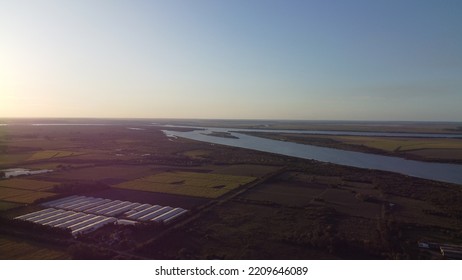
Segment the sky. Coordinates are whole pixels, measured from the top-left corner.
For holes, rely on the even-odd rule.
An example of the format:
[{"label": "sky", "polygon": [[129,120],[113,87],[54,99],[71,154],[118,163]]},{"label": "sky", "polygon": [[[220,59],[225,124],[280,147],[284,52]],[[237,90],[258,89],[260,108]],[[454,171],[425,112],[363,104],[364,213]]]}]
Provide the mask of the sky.
[{"label": "sky", "polygon": [[462,1],[440,0],[349,0],[328,1],[268,0],[167,0],[163,1],[115,0],[44,1],[0,0],[0,117],[157,118],[272,119],[317,120],[357,120],[462,121]]}]

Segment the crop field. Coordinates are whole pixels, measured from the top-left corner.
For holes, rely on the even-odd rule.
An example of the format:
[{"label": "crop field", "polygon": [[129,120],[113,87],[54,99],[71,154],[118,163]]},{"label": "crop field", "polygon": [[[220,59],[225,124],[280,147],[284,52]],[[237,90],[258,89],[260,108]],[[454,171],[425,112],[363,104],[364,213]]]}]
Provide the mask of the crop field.
[{"label": "crop field", "polygon": [[66,171],[62,171],[46,175],[51,178],[74,180],[101,180],[111,178],[120,179],[121,181],[130,180],[151,174],[152,174],[152,166],[132,166],[114,165],[109,166],[104,166],[84,168],[73,169]]},{"label": "crop field", "polygon": [[106,198],[114,200],[125,200],[142,203],[162,205],[168,205],[174,207],[178,207],[188,209],[192,209],[199,206],[205,204],[211,200],[207,198],[199,197],[178,195],[167,193],[146,192],[142,191],[126,189],[116,188],[105,189],[107,190],[98,191],[94,192],[88,195],[97,197]]},{"label": "crop field", "polygon": [[43,192],[27,190],[17,189],[4,187],[0,187],[0,200],[9,201],[7,202],[24,203],[32,203],[41,198],[43,198],[50,197],[56,195],[53,193],[47,192]]},{"label": "crop field", "polygon": [[255,177],[229,175],[205,173],[181,172],[166,172],[119,184],[114,187],[118,188],[136,190],[183,195],[210,198],[215,198],[224,194],[233,189],[251,182],[255,180]]},{"label": "crop field", "polygon": [[33,154],[28,160],[30,161],[39,160],[43,160],[66,157],[80,155],[83,153],[68,151],[50,150],[46,150],[44,151],[40,151]]},{"label": "crop field", "polygon": [[41,245],[33,242],[18,240],[8,237],[0,236],[0,258],[4,260],[41,260],[70,259],[70,256],[63,250],[55,249],[48,246]]},{"label": "crop field", "polygon": [[277,171],[281,167],[273,166],[258,165],[244,164],[239,165],[217,166],[213,167],[212,173],[217,174],[221,174],[241,176],[262,177],[270,173]]},{"label": "crop field", "polygon": [[0,183],[0,187],[6,187],[10,188],[27,190],[42,191],[48,190],[52,188],[58,184],[54,182],[41,181],[28,179],[19,179],[15,178],[13,179],[5,180],[1,180]]}]

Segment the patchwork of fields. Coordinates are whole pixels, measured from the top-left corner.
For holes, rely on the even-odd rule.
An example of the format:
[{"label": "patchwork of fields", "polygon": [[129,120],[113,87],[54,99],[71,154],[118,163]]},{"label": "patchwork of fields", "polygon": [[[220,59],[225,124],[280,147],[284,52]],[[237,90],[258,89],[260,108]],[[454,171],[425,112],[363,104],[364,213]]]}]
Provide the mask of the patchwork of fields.
[{"label": "patchwork of fields", "polygon": [[28,204],[32,203],[39,199],[44,198],[51,197],[55,195],[51,190],[57,183],[52,182],[42,181],[27,179],[11,179],[0,181],[0,200],[8,202]]},{"label": "patchwork of fields", "polygon": [[17,189],[29,190],[38,191],[43,191],[50,190],[55,186],[59,184],[55,182],[42,181],[27,179],[17,178],[13,178],[15,179],[12,179],[0,181],[0,185],[1,187],[5,187]]},{"label": "patchwork of fields", "polygon": [[83,154],[81,153],[69,151],[49,150],[43,150],[45,151],[40,151],[35,153],[28,159],[29,161],[38,160],[43,160],[66,157],[79,155]]},{"label": "patchwork of fields", "polygon": [[115,185],[116,188],[136,190],[174,194],[210,198],[216,198],[230,191],[255,180],[256,177],[205,173],[183,172],[165,172],[150,176]]},{"label": "patchwork of fields", "polygon": [[[116,257],[136,257],[158,259],[255,259],[292,258],[296,259],[381,258],[421,258],[415,247],[417,239],[460,244],[460,224],[461,202],[460,189],[453,186],[388,173],[307,161],[182,139],[168,139],[157,129],[147,128],[144,132],[128,130],[125,126],[79,127],[11,127],[1,145],[5,153],[0,153],[0,168],[50,169],[54,172],[26,175],[0,180],[0,216],[5,219],[17,218],[37,225],[18,221],[2,224],[0,239],[0,257],[8,259],[57,259],[74,257],[74,250],[67,250],[67,242],[58,252],[53,231],[46,227],[69,228],[76,236],[92,232],[81,241],[92,240],[91,246],[103,250],[107,248],[126,253]],[[462,139],[430,139],[316,135],[308,136],[275,134],[276,139],[285,136],[283,140],[364,152],[401,156],[421,156],[426,159],[462,160]],[[178,222],[174,227],[163,226],[174,220]],[[37,200],[50,197],[39,204]],[[181,215],[185,215],[182,220],[175,220]],[[401,246],[391,249],[390,244]],[[132,227],[120,227],[137,223]]]}]

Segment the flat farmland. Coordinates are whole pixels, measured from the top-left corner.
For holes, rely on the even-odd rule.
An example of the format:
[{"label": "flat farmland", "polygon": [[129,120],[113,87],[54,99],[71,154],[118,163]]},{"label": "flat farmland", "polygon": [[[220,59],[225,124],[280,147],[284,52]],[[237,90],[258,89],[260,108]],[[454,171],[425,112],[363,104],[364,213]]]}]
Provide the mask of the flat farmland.
[{"label": "flat farmland", "polygon": [[146,191],[192,196],[210,198],[215,198],[220,196],[235,188],[249,183],[255,180],[255,177],[218,174],[186,172],[165,172],[154,175],[115,185],[116,188]]},{"label": "flat farmland", "polygon": [[57,172],[53,174],[47,174],[47,177],[58,179],[73,180],[94,180],[115,179],[121,181],[133,180],[133,179],[148,175],[153,173],[153,167],[149,166],[134,166],[114,165],[109,166],[102,166],[83,168],[79,168],[63,171]]},{"label": "flat farmland", "polygon": [[14,179],[2,180],[0,182],[0,187],[5,187],[10,188],[27,190],[42,191],[49,190],[58,184],[54,182],[53,182],[34,180],[28,179],[24,179],[12,178]]},{"label": "flat farmland", "polygon": [[56,195],[56,194],[48,192],[44,192],[25,190],[9,188],[4,187],[0,187],[0,200],[9,201],[7,202],[24,203],[32,203],[39,199],[44,198],[50,197]]},{"label": "flat farmland", "polygon": [[265,183],[247,192],[244,198],[257,201],[271,202],[283,205],[303,207],[311,203],[314,198],[318,196],[326,190],[329,186],[322,184],[306,184],[294,182],[290,183],[281,181],[277,182]]},{"label": "flat farmland", "polygon": [[241,165],[213,166],[213,170],[211,173],[215,174],[234,175],[239,176],[262,177],[268,174],[276,171],[281,168],[278,166],[256,165],[246,164],[239,164]]},{"label": "flat farmland", "polygon": [[381,215],[382,204],[380,201],[381,193],[371,184],[348,182],[348,187],[345,187],[346,182],[342,182],[340,178],[336,177],[331,177],[319,176],[314,176],[300,172],[285,172],[272,181],[264,183],[246,192],[242,197],[249,200],[274,203],[285,206],[298,207],[306,207],[313,204],[329,207],[334,209],[338,212],[348,215],[362,216],[366,218],[374,218]]},{"label": "flat farmland", "polygon": [[[391,198],[390,197],[390,202],[395,204],[393,211],[394,218],[398,221],[405,223],[413,223],[418,220],[421,225],[440,227],[453,228],[458,229],[460,226],[460,221],[456,222],[451,218],[444,214],[444,211],[433,205],[420,200],[396,196]],[[435,214],[431,214],[429,213],[437,213]],[[443,215],[438,215],[442,213]]]},{"label": "flat farmland", "polygon": [[[325,208],[313,205],[309,207],[296,209],[287,207],[277,208],[247,203],[239,203],[230,201],[224,204],[215,210],[205,213],[202,219],[198,219],[186,227],[169,235],[158,247],[166,259],[173,259],[183,247],[191,254],[190,259],[303,259],[332,259],[336,257],[329,252],[316,246],[325,240],[333,239],[332,230],[327,229],[328,220],[332,219],[332,212]],[[317,235],[322,235],[321,239]]]},{"label": "flat farmland", "polygon": [[53,248],[48,245],[44,245],[34,242],[22,240],[18,240],[14,238],[4,236],[0,236],[0,259],[7,260],[49,260],[70,259],[70,257],[64,249]]},{"label": "flat farmland", "polygon": [[[8,219],[44,208],[35,201],[39,198],[51,196],[61,197],[73,194],[183,208],[192,211],[182,222],[165,228],[141,227],[132,232],[121,229],[120,241],[113,237],[120,227],[112,227],[81,240],[82,246],[89,242],[90,247],[109,248],[144,258],[158,259],[318,259],[421,258],[416,248],[417,241],[423,241],[460,244],[462,235],[460,219],[462,195],[458,186],[385,172],[335,165],[183,139],[169,139],[161,132],[147,123],[143,132],[126,128],[135,126],[123,123],[113,126],[13,126],[2,129],[9,133],[0,144],[0,156],[11,163],[1,168],[53,169],[53,172],[0,180],[0,209],[2,217]],[[444,153],[449,160],[459,152],[458,139],[428,139],[345,137],[341,139],[334,136],[316,135],[310,136],[298,135],[297,141],[365,152],[416,158],[420,155],[440,159]],[[14,256],[14,246],[1,251],[2,258],[15,259],[57,259],[62,258],[42,249],[66,253],[66,249],[56,248],[55,235],[48,238],[38,230],[31,233],[27,229],[13,223],[10,230],[2,224],[3,235],[9,234],[8,241],[18,242],[15,233],[28,243],[17,245],[24,252]],[[60,185],[55,194],[50,191],[56,183]],[[292,134],[273,134],[286,137],[291,142]],[[21,248],[26,245],[35,248],[30,251]],[[26,160],[35,156],[36,160]]]},{"label": "flat farmland", "polygon": [[208,198],[178,195],[167,193],[159,193],[148,191],[144,191],[124,189],[112,188],[111,189],[93,192],[87,195],[91,196],[96,197],[106,198],[114,200],[124,200],[133,202],[146,203],[154,205],[167,205],[173,207],[180,207],[189,210],[206,203],[210,201]]},{"label": "flat farmland", "polygon": [[354,216],[366,218],[371,219],[375,219],[381,216],[382,210],[382,203],[380,200],[372,201],[367,201],[366,196],[360,193],[355,191],[353,192],[345,189],[337,188],[333,188],[326,190],[319,198],[321,202],[316,203],[327,205],[333,208],[338,212],[344,215],[349,216]]},{"label": "flat farmland", "polygon": [[30,153],[16,153],[14,154],[0,154],[0,165],[3,165],[7,167],[13,165],[17,164],[17,163],[25,161],[29,158],[30,158],[32,154]]},{"label": "flat farmland", "polygon": [[28,161],[43,160],[44,160],[67,157],[81,155],[82,153],[71,151],[48,150],[47,150],[43,150],[45,151],[41,151],[35,152],[29,159],[28,157]]}]

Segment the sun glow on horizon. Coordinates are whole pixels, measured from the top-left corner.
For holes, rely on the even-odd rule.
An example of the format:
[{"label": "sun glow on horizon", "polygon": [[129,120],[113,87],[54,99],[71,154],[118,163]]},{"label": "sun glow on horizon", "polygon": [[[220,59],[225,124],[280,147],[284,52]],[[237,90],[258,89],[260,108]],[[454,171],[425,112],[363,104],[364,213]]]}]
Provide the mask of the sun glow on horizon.
[{"label": "sun glow on horizon", "polygon": [[175,0],[147,2],[81,1],[7,1],[0,10],[0,117],[99,117],[132,118],[221,118],[229,119],[412,120],[462,121],[462,80],[462,45],[460,3],[441,4],[435,0],[398,2],[382,1],[363,3],[359,1],[328,3],[321,1],[300,2],[296,1],[240,1],[220,2]]}]

